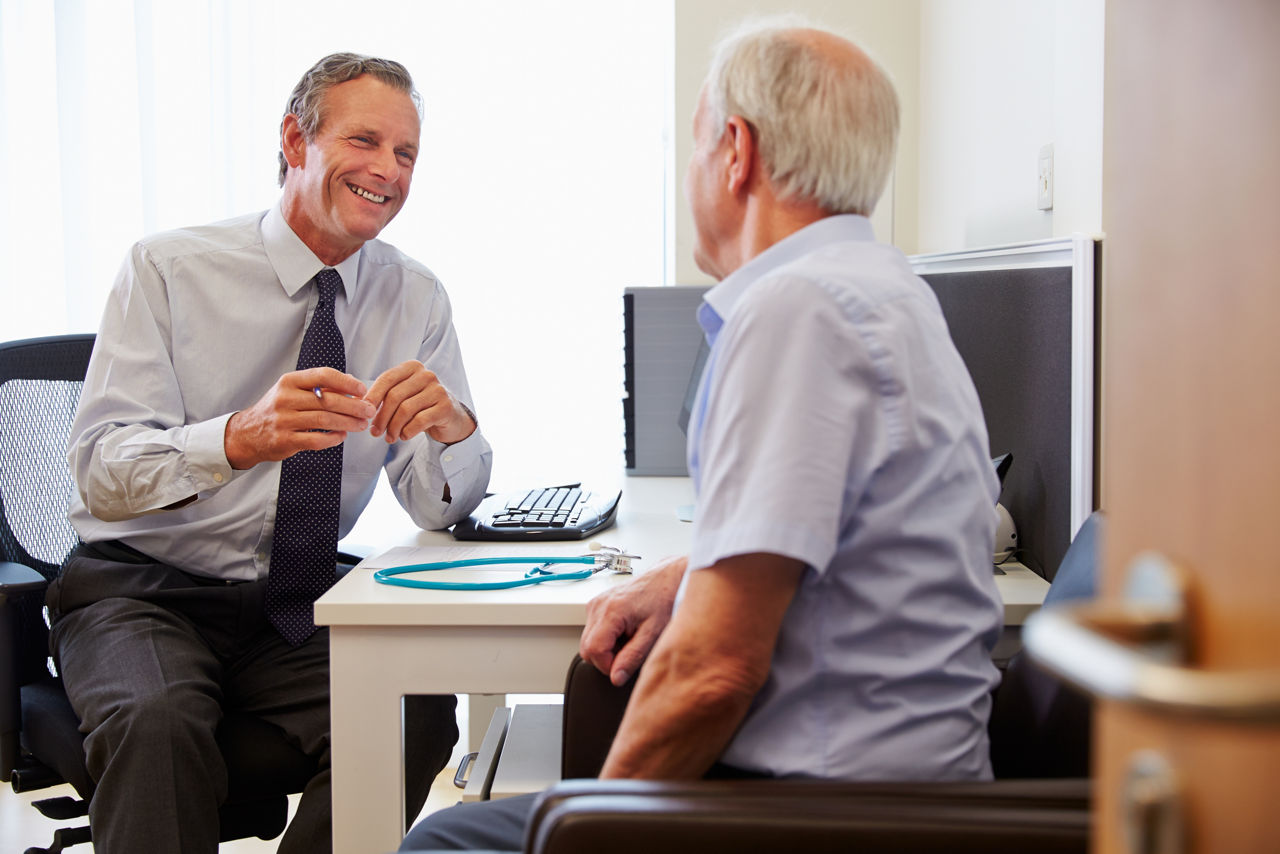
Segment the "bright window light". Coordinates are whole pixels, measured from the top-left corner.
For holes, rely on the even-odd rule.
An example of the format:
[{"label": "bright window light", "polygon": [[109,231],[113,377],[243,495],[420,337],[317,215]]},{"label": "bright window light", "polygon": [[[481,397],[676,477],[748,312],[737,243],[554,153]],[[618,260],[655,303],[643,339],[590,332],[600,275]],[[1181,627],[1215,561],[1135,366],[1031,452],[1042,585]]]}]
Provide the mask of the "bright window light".
[{"label": "bright window light", "polygon": [[226,2],[0,0],[0,164],[7,192],[0,237],[9,267],[1,282],[0,335],[4,340],[96,329],[105,297],[130,243],[146,233],[226,218],[274,204],[279,121],[287,95],[302,71],[328,52],[350,50],[398,59],[412,72],[426,104],[421,150],[410,199],[383,237],[435,271],[451,297],[479,417],[495,449],[494,489],[504,489],[622,467],[622,291],[626,286],[663,284],[672,3],[575,0],[540,2],[290,0]]}]

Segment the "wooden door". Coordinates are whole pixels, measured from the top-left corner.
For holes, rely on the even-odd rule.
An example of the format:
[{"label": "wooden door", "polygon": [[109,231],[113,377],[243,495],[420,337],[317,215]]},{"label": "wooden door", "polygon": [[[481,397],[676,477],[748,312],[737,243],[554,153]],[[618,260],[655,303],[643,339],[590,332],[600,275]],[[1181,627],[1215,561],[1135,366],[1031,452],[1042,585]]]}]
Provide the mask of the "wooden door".
[{"label": "wooden door", "polygon": [[[1106,18],[1102,400],[1102,504],[1109,513],[1102,584],[1114,596],[1128,563],[1143,549],[1156,549],[1191,573],[1193,666],[1210,671],[1280,671],[1280,306],[1280,2],[1269,0],[1108,0]],[[1280,722],[1224,723],[1105,702],[1099,708],[1094,762],[1098,777],[1096,852],[1128,852],[1122,828],[1122,786],[1135,750],[1154,747],[1171,763],[1183,799],[1186,852],[1280,851]]]}]

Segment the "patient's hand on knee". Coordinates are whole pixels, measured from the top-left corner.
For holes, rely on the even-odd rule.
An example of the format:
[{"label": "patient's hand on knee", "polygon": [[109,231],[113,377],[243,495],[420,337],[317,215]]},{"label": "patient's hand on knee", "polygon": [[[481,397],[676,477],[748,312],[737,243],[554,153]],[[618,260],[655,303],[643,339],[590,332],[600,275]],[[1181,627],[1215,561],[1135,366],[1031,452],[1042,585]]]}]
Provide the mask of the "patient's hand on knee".
[{"label": "patient's hand on knee", "polygon": [[654,568],[639,575],[629,584],[611,589],[592,600],[587,606],[587,620],[580,642],[580,656],[608,676],[615,686],[622,686],[635,674],[671,618],[676,594],[687,567],[687,557],[668,558]]}]

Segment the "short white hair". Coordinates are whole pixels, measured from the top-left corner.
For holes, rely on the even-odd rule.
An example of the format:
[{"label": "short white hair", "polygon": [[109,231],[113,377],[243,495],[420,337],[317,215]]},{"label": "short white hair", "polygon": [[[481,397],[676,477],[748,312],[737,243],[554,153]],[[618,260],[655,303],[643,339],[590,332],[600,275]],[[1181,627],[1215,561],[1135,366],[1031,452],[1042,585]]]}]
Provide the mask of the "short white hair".
[{"label": "short white hair", "polygon": [[803,35],[802,29],[820,29],[794,16],[750,20],[718,42],[705,87],[710,119],[722,135],[728,117],[738,115],[753,127],[760,156],[782,198],[815,201],[825,212],[870,215],[882,194],[893,164],[899,125],[899,103],[892,83],[881,67],[864,54],[855,62],[834,62]]}]

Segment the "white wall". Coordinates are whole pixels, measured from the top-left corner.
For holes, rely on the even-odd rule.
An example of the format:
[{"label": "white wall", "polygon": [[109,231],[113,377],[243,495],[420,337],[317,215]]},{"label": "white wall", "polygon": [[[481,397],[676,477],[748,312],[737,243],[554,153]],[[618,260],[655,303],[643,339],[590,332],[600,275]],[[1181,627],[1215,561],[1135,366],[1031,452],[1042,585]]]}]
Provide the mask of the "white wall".
[{"label": "white wall", "polygon": [[[1102,99],[1104,0],[922,0],[920,11],[918,252],[946,251],[1068,235],[1075,231],[1101,233]],[[1054,210],[1037,210],[1037,154],[1046,143],[1053,143],[1055,159]]]},{"label": "white wall", "polygon": [[677,284],[703,284],[712,281],[693,264],[694,228],[682,191],[684,175],[692,148],[691,119],[716,40],[738,22],[747,16],[791,12],[802,14],[855,40],[884,66],[897,86],[903,114],[897,164],[891,185],[872,219],[878,236],[910,252],[916,251],[917,143],[919,44],[919,0],[698,0],[675,0],[674,129],[673,197],[667,207],[674,212],[673,228],[669,228],[668,279]]}]

